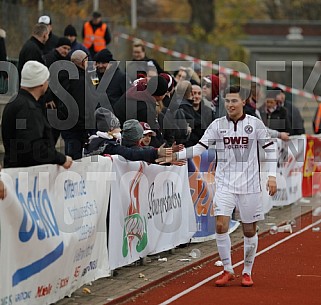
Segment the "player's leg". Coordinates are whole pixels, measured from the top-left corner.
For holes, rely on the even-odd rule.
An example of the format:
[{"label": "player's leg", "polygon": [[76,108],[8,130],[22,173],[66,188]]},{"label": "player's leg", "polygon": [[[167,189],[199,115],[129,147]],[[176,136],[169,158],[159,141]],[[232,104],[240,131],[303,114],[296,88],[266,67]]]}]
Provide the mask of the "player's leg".
[{"label": "player's leg", "polygon": [[240,215],[242,222],[242,226],[244,237],[244,268],[242,272],[243,277],[242,281],[242,285],[249,287],[253,285],[253,281],[251,277],[253,267],[258,245],[258,238],[256,230],[256,221],[264,219],[263,207],[262,207],[260,194],[249,194],[247,195],[239,195],[239,203]]},{"label": "player's leg", "polygon": [[215,282],[217,286],[225,286],[227,283],[235,278],[231,258],[231,242],[230,237],[228,233],[230,218],[232,214],[233,210],[235,206],[234,194],[223,193],[217,192],[214,199],[215,205],[215,211],[214,211],[216,223],[216,241],[219,254],[220,258],[223,263],[224,268],[224,272],[216,282]]}]

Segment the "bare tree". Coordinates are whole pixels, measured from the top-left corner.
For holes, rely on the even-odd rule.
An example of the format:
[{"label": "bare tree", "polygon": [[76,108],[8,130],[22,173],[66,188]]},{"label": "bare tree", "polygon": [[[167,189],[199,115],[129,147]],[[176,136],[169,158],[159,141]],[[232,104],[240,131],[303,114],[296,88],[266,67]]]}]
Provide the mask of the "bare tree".
[{"label": "bare tree", "polygon": [[191,8],[191,23],[199,25],[207,33],[211,32],[214,29],[215,25],[215,0],[188,0],[188,2]]}]

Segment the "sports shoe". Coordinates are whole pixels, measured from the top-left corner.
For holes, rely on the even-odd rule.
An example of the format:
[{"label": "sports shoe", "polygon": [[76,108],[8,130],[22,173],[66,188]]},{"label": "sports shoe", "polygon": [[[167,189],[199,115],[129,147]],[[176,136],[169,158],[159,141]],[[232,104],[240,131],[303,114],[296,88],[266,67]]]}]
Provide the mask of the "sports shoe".
[{"label": "sports shoe", "polygon": [[252,284],[254,284],[252,279],[250,275],[246,273],[245,272],[242,276],[242,286],[246,287],[250,287],[254,285]]},{"label": "sports shoe", "polygon": [[223,274],[219,277],[219,279],[215,281],[216,286],[221,287],[221,286],[225,286],[229,281],[233,281],[235,279],[235,275],[234,274],[229,272],[225,270],[224,270]]}]

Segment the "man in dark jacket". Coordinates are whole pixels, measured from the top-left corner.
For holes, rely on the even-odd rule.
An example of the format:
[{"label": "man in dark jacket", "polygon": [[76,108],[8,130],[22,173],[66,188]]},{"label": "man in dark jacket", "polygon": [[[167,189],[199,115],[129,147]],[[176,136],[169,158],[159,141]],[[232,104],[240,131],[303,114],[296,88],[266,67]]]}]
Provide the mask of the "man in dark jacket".
[{"label": "man in dark jacket", "polygon": [[23,46],[20,52],[19,57],[18,67],[19,77],[21,80],[21,71],[24,65],[27,61],[32,60],[37,61],[43,64],[44,64],[43,56],[43,52],[44,46],[46,42],[48,39],[49,31],[46,25],[44,24],[37,24],[33,27],[32,36]]},{"label": "man in dark jacket", "polygon": [[269,91],[267,94],[265,104],[260,107],[259,109],[262,120],[264,122],[265,126],[273,130],[277,130],[279,132],[285,132],[290,133],[290,125],[288,117],[287,110],[283,107],[277,104],[276,95],[277,93],[274,91]]},{"label": "man in dark jacket", "polygon": [[283,106],[287,111],[287,113],[290,125],[290,135],[298,135],[305,134],[304,121],[298,108],[289,101],[287,100],[284,91],[280,88],[276,88],[273,90],[278,90],[280,91],[276,98],[278,105]]},{"label": "man in dark jacket", "polygon": [[[77,107],[77,110],[66,114],[66,124],[71,125],[60,132],[65,142],[65,153],[69,155],[74,159],[80,159],[82,156],[82,152],[83,146],[88,137],[89,130],[86,129],[86,116],[88,113],[88,109],[86,103],[92,102],[88,93],[90,93],[90,89],[95,87],[91,83],[87,81],[87,75],[86,71],[88,62],[88,56],[83,50],[76,50],[71,56],[71,61],[76,65],[78,78],[66,79],[62,81],[62,85],[67,92],[72,96]],[[65,103],[65,97],[61,100]]]},{"label": "man in dark jacket", "polygon": [[55,48],[58,42],[59,37],[52,33],[52,21],[50,17],[46,15],[43,16],[39,17],[38,22],[39,24],[43,24],[46,25],[49,31],[48,39],[45,44],[43,51],[44,55],[48,53]]},{"label": "man in dark jacket", "polygon": [[106,48],[99,52],[94,56],[94,60],[96,63],[96,69],[98,77],[100,82],[103,81],[107,86],[106,93],[109,101],[112,107],[117,102],[130,86],[130,82],[125,73],[122,72],[117,65],[117,62],[113,58],[112,52]]},{"label": "man in dark jacket", "polygon": [[71,49],[71,43],[69,39],[64,37],[62,37],[58,39],[58,42],[55,48],[53,49],[48,53],[43,56],[45,63],[45,64],[49,69],[51,65],[51,64],[59,60],[66,60],[67,58],[67,56]]},{"label": "man in dark jacket", "polygon": [[83,45],[79,42],[77,40],[77,32],[75,27],[70,24],[66,26],[66,27],[64,30],[64,36],[70,40],[71,44],[71,50],[68,57],[70,58],[71,54],[75,51],[77,50],[81,50],[85,52],[89,57],[89,60],[91,60],[90,53],[88,49]]},{"label": "man in dark jacket", "polygon": [[[46,65],[49,69],[52,64],[60,60],[66,60],[71,48],[71,43],[69,39],[65,37],[61,37],[58,41],[56,48],[52,50],[48,53],[44,55],[44,60]],[[58,110],[58,117],[63,120],[63,114],[61,114],[61,110],[63,107],[62,103],[54,93],[49,89],[47,92],[45,97],[46,101],[46,105],[48,109],[47,111],[53,111]],[[67,71],[59,71],[58,78],[60,81],[68,78]],[[53,128],[53,132],[55,143],[56,143],[60,135],[60,130],[56,128]]]},{"label": "man in dark jacket", "polygon": [[71,166],[72,162],[71,158],[60,153],[56,150],[50,126],[45,117],[39,100],[45,93],[48,87],[49,70],[44,65],[34,61],[28,61],[24,66],[21,73],[21,88],[17,96],[6,105],[3,113],[2,124],[2,136],[5,150],[4,163],[4,167],[20,167],[33,166],[43,164],[58,164],[67,169]]}]

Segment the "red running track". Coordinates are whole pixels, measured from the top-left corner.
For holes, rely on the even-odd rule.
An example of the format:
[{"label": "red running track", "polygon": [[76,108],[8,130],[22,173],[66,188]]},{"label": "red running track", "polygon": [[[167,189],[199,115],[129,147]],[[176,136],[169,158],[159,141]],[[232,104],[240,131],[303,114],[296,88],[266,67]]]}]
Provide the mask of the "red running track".
[{"label": "red running track", "polygon": [[227,287],[216,287],[214,281],[222,269],[214,266],[213,261],[202,264],[199,268],[195,268],[178,277],[161,284],[154,288],[142,293],[122,304],[174,304],[195,305],[199,304],[238,305],[321,305],[321,231],[315,233],[311,228],[320,226],[321,220],[308,214],[297,220],[297,227],[293,234],[285,233],[279,233],[275,235],[261,234],[259,241],[259,247],[252,275],[254,282],[254,286],[250,288],[241,287],[241,274],[243,266],[243,247],[239,246],[232,252],[232,258],[237,279]]}]

